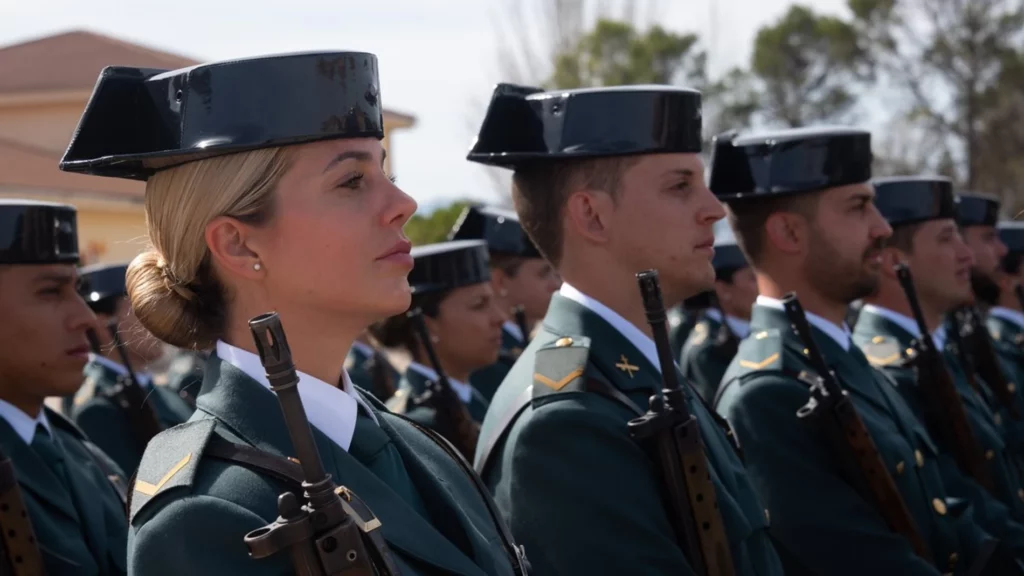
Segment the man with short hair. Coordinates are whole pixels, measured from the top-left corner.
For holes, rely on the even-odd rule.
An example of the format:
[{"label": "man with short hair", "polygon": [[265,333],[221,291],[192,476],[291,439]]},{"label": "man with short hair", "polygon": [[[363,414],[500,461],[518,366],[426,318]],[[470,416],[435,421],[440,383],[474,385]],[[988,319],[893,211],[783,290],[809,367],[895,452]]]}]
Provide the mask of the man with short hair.
[{"label": "man with short hair", "polygon": [[546,261],[523,230],[515,212],[492,206],[467,206],[452,229],[448,240],[482,240],[487,243],[490,259],[491,283],[497,306],[510,318],[503,324],[501,349],[497,363],[471,373],[470,383],[489,401],[511,367],[527,344],[533,327],[544,317],[553,292],[558,289],[561,280],[551,264]]},{"label": "man with short hair", "polygon": [[[878,286],[883,245],[892,231],[873,203],[871,134],[855,128],[799,128],[740,136],[727,134],[716,137],[711,170],[710,189],[729,206],[729,218],[738,243],[756,274],[759,290],[751,321],[752,336],[744,340],[723,379],[716,410],[735,427],[754,486],[772,517],[771,533],[789,574],[856,575],[872,574],[929,575],[958,572],[982,558],[982,546],[988,537],[967,515],[948,510],[947,491],[930,436],[886,378],[874,370],[852,340],[844,321],[850,302],[873,293]],[[782,297],[795,292],[805,311],[811,337],[862,421],[886,467],[862,469],[869,481],[888,473],[923,544],[895,530],[886,519],[900,509],[878,506],[868,493],[859,488],[861,474],[843,466],[863,450],[845,429],[831,432],[814,424],[842,421],[840,414],[806,417],[831,406],[808,403],[818,373],[784,309]]]},{"label": "man with short hair", "polygon": [[750,311],[757,296],[756,278],[735,242],[716,243],[713,264],[716,277],[714,289],[703,294],[704,303],[700,318],[682,349],[680,365],[683,374],[707,403],[713,402],[723,375],[736,352],[739,342],[749,334]]},{"label": "man with short hair", "polygon": [[[713,287],[713,225],[725,212],[703,183],[699,92],[668,87],[634,86],[550,92],[501,84],[496,90],[469,160],[513,169],[513,195],[520,222],[542,254],[555,266],[565,282],[553,298],[538,332],[496,392],[481,431],[475,463],[518,541],[524,544],[537,575],[640,574],[647,576],[693,574],[699,551],[685,549],[673,527],[679,520],[662,494],[660,460],[631,437],[628,423],[646,412],[650,396],[663,387],[662,369],[679,371],[676,366],[660,366],[635,274],[650,268],[658,269],[666,307]],[[728,558],[707,558],[706,563],[731,562],[738,576],[781,575],[781,566],[766,532],[767,520],[728,437],[691,388],[683,390],[688,410],[696,417],[703,443],[701,458],[708,465],[715,494],[698,495],[717,498],[715,526],[728,541]]]},{"label": "man with short hair", "polygon": [[[93,330],[98,348],[91,355],[84,371],[85,381],[76,394],[65,403],[65,411],[88,436],[124,470],[131,474],[137,469],[150,434],[186,422],[194,411],[176,391],[164,386],[156,386],[147,368],[164,354],[162,344],[146,331],[132,313],[126,285],[127,263],[89,265],[80,271],[80,292],[97,317]],[[133,396],[127,387],[139,387]],[[155,417],[156,423],[145,422]],[[145,404],[139,405],[136,399],[141,399]]]},{"label": "man with short hair", "polygon": [[96,319],[76,290],[78,251],[75,209],[69,206],[20,200],[0,200],[0,331],[0,448],[12,462],[47,574],[54,576],[90,576],[126,574],[127,530],[124,503],[126,480],[121,470],[68,419],[44,406],[45,397],[73,395],[80,385],[90,349],[86,334]]},{"label": "man with short hair", "polygon": [[[950,494],[971,500],[976,520],[984,529],[1024,553],[1024,528],[1018,522],[1024,520],[1024,502],[1017,456],[1007,448],[1002,424],[989,407],[972,368],[963,366],[942,327],[945,315],[970,300],[971,253],[959,233],[956,220],[956,200],[950,180],[936,177],[904,177],[875,179],[876,205],[894,230],[883,252],[879,287],[867,298],[852,337],[871,364],[891,377],[897,389],[940,448],[940,462]],[[940,366],[929,366],[921,330],[894,267],[902,262],[911,273],[923,322],[932,336]],[[932,374],[947,372],[956,395],[954,402],[947,402]],[[956,428],[959,417],[968,428],[963,434]]]},{"label": "man with short hair", "polygon": [[1024,222],[1012,221],[1005,221],[998,224],[999,238],[1008,250],[1003,258],[999,275],[999,294],[989,311],[987,318],[987,326],[993,338],[1001,348],[1020,353],[1024,350],[1024,292],[1019,291],[1024,284]]}]

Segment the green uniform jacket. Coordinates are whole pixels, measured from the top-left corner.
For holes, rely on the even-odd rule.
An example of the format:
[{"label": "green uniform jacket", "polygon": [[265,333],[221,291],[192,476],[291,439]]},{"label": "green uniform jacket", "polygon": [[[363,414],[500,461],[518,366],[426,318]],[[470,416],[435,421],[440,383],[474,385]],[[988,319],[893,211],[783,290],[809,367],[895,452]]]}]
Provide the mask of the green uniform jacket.
[{"label": "green uniform jacket", "polygon": [[126,522],[122,498],[112,482],[117,482],[123,492],[127,483],[121,470],[94,445],[90,444],[81,430],[60,414],[45,408],[55,443],[61,448],[67,480],[63,481],[38,452],[24,441],[5,420],[0,419],[0,446],[12,461],[48,576],[71,576],[114,575],[126,573]]},{"label": "green uniform jacket", "polygon": [[183,350],[178,352],[176,356],[171,362],[168,368],[166,386],[182,397],[189,406],[194,408],[195,400],[199,393],[202,382],[202,374],[206,359],[204,354],[192,351]]},{"label": "green uniform jacket", "polygon": [[[674,533],[660,491],[659,470],[645,451],[631,438],[626,424],[638,413],[607,397],[583,390],[588,379],[604,379],[644,413],[650,395],[662,386],[661,374],[622,333],[588,309],[556,293],[538,335],[531,342],[498,391],[484,421],[476,459],[479,470],[488,439],[500,429],[507,430],[494,447],[483,475],[518,542],[525,546],[535,574],[543,576],[612,575],[676,576],[694,574]],[[768,537],[766,516],[725,433],[689,389],[689,408],[698,418],[711,474],[738,576],[781,576],[781,564]],[[505,427],[530,385],[553,393],[536,398]]]},{"label": "green uniform jacket", "polygon": [[713,402],[724,374],[735,353],[735,346],[739,343],[734,339],[726,343],[718,343],[716,339],[721,327],[721,323],[703,314],[701,319],[692,330],[683,347],[679,362],[682,373],[706,402]]},{"label": "green uniform jacket", "polygon": [[771,514],[773,536],[786,565],[786,575],[884,576],[934,575],[969,565],[986,536],[965,511],[960,518],[946,510],[947,493],[932,440],[887,378],[872,368],[855,345],[846,353],[831,337],[812,327],[813,336],[827,362],[833,368],[868,429],[940,571],[914,554],[909,542],[889,529],[879,511],[850,485],[823,434],[810,422],[795,415],[809,400],[808,386],[796,376],[802,371],[813,373],[801,345],[783,311],[754,305],[751,336],[745,339],[725,376],[717,410],[730,421],[741,442],[752,481]]},{"label": "green uniform jacket", "polygon": [[[994,347],[1001,361],[1009,382],[1015,383],[1018,400],[1018,406],[1024,407],[1024,329],[1012,322],[996,316],[989,315],[986,321],[989,332],[993,340]],[[1018,438],[1021,443],[1020,454],[1024,457],[1024,417],[1018,425],[1021,431]]]},{"label": "green uniform jacket", "polygon": [[[952,353],[944,351],[943,358],[960,396],[973,432],[988,464],[995,491],[991,494],[959,470],[951,447],[943,445],[941,432],[931,434],[940,449],[940,465],[944,466],[948,490],[954,496],[968,499],[973,504],[976,521],[987,531],[1010,545],[1019,556],[1024,556],[1024,526],[1018,523],[1024,519],[1024,488],[1021,484],[1019,463],[1014,454],[1007,449],[1004,439],[1004,431],[983,397],[972,389],[960,364]],[[864,310],[853,334],[854,341],[861,349],[871,364],[887,373],[896,382],[896,389],[906,401],[917,417],[927,428],[925,394],[933,393],[919,386],[917,374],[907,352],[916,337],[894,322],[869,310]]]},{"label": "green uniform jacket", "polygon": [[[84,371],[85,381],[75,396],[69,414],[76,424],[85,432],[87,436],[117,463],[122,470],[132,473],[137,469],[146,445],[133,427],[128,413],[102,393],[116,385],[121,377],[117,372],[98,362],[93,361],[87,364]],[[174,391],[164,386],[152,385],[143,389],[148,403],[152,406],[163,429],[185,422],[192,413],[192,408]]]},{"label": "green uniform jacket", "polygon": [[[389,409],[397,413],[402,414],[421,425],[432,429],[436,428],[435,422],[436,416],[435,410],[427,406],[412,406],[409,399],[425,392],[430,380],[420,372],[410,368],[405,371],[399,382],[399,388],[392,400],[387,405]],[[466,407],[471,417],[477,422],[482,422],[489,404],[480,392],[474,388],[472,396]]]},{"label": "green uniform jacket", "polygon": [[519,356],[524,348],[524,343],[506,330],[502,330],[502,343],[498,361],[491,365],[473,372],[469,378],[469,382],[483,395],[483,399],[489,402]]},{"label": "green uniform jacket", "polygon": [[673,351],[676,361],[679,362],[681,357],[683,347],[698,320],[698,312],[684,310],[681,306],[676,306],[667,311],[668,326],[670,345]]},{"label": "green uniform jacket", "polygon": [[[287,554],[260,560],[249,558],[243,536],[276,520],[278,494],[295,488],[259,471],[202,454],[211,432],[278,456],[294,456],[278,400],[270,390],[214,355],[207,365],[197,410],[190,422],[163,432],[150,442],[138,473],[131,502],[128,553],[129,570],[135,575],[158,576],[290,575],[294,572]],[[313,427],[313,432],[324,467],[338,485],[346,486],[366,504],[382,524],[380,529],[403,575],[509,576],[514,572],[496,523],[470,475],[434,441],[405,420],[389,413],[370,394],[361,394],[372,406],[380,427],[361,414],[349,452],[344,451]]]},{"label": "green uniform jacket", "polygon": [[387,360],[384,355],[379,353],[374,355],[367,354],[362,350],[353,345],[345,360],[344,366],[353,384],[371,393],[380,401],[385,402],[390,398],[391,394],[384,385],[375,381],[374,374],[378,362],[382,363],[389,382],[396,390],[401,375]]}]

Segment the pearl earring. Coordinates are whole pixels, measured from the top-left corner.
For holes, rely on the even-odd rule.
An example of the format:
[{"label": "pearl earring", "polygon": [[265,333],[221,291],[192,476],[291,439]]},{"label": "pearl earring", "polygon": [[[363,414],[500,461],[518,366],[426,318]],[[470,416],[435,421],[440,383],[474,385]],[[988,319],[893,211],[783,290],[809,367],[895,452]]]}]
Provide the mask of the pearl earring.
[{"label": "pearl earring", "polygon": [[253,269],[256,271],[260,271],[261,269],[261,265],[258,261],[253,264]]}]

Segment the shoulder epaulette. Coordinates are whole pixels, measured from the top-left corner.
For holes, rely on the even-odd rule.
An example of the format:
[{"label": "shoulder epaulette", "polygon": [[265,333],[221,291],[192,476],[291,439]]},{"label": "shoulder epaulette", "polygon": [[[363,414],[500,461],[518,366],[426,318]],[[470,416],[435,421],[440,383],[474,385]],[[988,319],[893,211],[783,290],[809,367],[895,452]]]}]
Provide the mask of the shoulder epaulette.
[{"label": "shoulder epaulette", "polygon": [[878,368],[896,368],[905,366],[917,356],[913,348],[904,347],[895,338],[879,335],[873,337],[870,341],[859,346],[870,364]]},{"label": "shoulder epaulette", "polygon": [[533,397],[537,398],[556,393],[582,390],[583,376],[586,372],[590,350],[590,339],[582,336],[564,336],[540,348],[535,355],[533,382]]},{"label": "shoulder epaulette", "polygon": [[702,320],[694,326],[693,330],[689,336],[687,344],[691,346],[698,346],[708,339],[709,329],[707,320]]},{"label": "shoulder epaulette", "polygon": [[737,365],[742,369],[742,373],[770,370],[776,371],[781,370],[785,359],[785,342],[780,331],[776,329],[755,332],[749,337],[743,340],[737,353]]},{"label": "shoulder epaulette", "polygon": [[163,431],[150,441],[141,461],[133,482],[129,502],[129,523],[133,522],[135,517],[152,501],[165,494],[184,490],[190,491],[196,476],[202,454],[214,432],[216,422],[208,419],[187,422]]}]

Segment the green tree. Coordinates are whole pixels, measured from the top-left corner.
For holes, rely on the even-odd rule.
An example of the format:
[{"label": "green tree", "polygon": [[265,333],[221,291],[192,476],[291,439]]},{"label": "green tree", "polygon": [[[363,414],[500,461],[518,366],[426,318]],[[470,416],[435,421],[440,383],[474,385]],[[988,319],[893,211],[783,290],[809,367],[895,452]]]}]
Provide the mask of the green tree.
[{"label": "green tree", "polygon": [[414,214],[405,225],[404,231],[411,242],[416,246],[446,241],[449,233],[463,210],[470,203],[465,201],[458,201],[446,206],[438,208],[427,214]]},{"label": "green tree", "polygon": [[776,22],[760,29],[755,39],[751,63],[751,72],[759,87],[758,116],[763,123],[794,127],[818,123],[849,121],[857,100],[856,86],[870,75],[870,69],[866,64],[867,52],[853,25],[839,18],[818,14],[808,7],[795,5]]},{"label": "green tree", "polygon": [[592,29],[555,56],[552,77],[545,83],[552,88],[572,88],[640,84],[683,84],[700,88],[706,83],[705,67],[706,53],[698,48],[698,37],[694,34],[676,34],[656,25],[642,32],[633,23],[601,17]]},{"label": "green tree", "polygon": [[1019,70],[1024,22],[1024,2],[1019,0],[849,0],[855,26],[868,48],[875,67],[902,96],[903,105],[896,112],[930,131],[935,155],[950,155],[957,163],[957,175],[968,188],[984,187],[995,193],[1011,189],[1017,182],[1006,180],[1016,170],[1006,170],[1006,163],[1016,163],[1005,154],[1012,147],[1019,156],[1019,132],[1016,128],[1021,112],[1018,93],[1021,79]]}]

